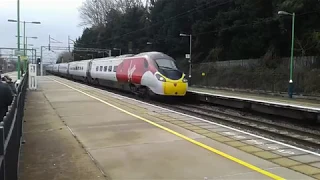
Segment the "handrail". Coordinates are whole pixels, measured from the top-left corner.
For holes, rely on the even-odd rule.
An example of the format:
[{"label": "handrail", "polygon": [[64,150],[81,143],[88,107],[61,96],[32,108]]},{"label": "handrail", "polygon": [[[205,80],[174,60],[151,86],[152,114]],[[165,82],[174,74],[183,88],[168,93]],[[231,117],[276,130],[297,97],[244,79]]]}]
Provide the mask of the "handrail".
[{"label": "handrail", "polygon": [[11,105],[6,115],[0,123],[0,180],[18,180],[19,166],[19,160],[21,144],[24,109],[26,91],[28,83],[28,73],[23,76],[22,80],[17,89],[17,96],[15,96]]}]

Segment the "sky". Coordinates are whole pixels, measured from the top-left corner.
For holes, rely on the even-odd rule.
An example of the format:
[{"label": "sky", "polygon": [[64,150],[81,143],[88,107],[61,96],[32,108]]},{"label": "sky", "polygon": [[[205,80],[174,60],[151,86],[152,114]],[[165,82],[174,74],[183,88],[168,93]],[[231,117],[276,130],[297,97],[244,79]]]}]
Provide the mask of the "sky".
[{"label": "sky", "polygon": [[[38,53],[40,50],[40,46],[47,46],[49,41],[49,35],[53,38],[63,43],[60,44],[54,44],[52,45],[67,47],[68,45],[68,35],[73,40],[80,36],[84,27],[79,27],[80,19],[78,9],[84,0],[20,0],[20,21],[40,21],[41,25],[33,24],[26,24],[26,36],[29,37],[35,36],[39,39],[28,39],[28,44],[34,44],[33,48],[39,48]],[[8,22],[8,19],[17,19],[17,0],[0,0],[0,48],[3,47],[17,48],[17,38],[15,37],[17,34],[17,23]],[[23,24],[21,24],[21,28],[20,35],[23,36]],[[23,39],[20,40],[23,44]]]}]

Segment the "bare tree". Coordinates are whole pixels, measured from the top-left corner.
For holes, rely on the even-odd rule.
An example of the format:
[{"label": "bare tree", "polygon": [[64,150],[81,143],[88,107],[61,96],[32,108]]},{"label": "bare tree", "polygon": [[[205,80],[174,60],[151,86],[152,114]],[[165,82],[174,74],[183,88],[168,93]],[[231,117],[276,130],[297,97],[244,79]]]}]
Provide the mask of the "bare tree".
[{"label": "bare tree", "polygon": [[107,15],[110,11],[112,9],[115,7],[115,2],[112,0],[86,0],[82,5],[79,10],[80,14],[80,17],[82,21],[80,25],[83,26],[89,25],[92,26],[97,26],[105,24],[105,20]]},{"label": "bare tree", "polygon": [[298,47],[295,48],[296,51],[300,51],[301,52],[301,56],[305,56],[309,50],[316,49],[318,49],[320,45],[320,33],[318,32],[308,32],[301,36],[301,38],[296,37],[296,39],[295,43],[296,43]]},{"label": "bare tree", "polygon": [[72,58],[72,53],[70,52],[66,52],[68,51],[60,53],[57,59],[56,63],[64,63],[72,61],[73,57]]},{"label": "bare tree", "polygon": [[126,10],[134,7],[142,7],[143,5],[142,1],[140,0],[114,0],[115,2],[115,3],[117,10],[119,10],[124,13]]},{"label": "bare tree", "polygon": [[80,25],[81,26],[99,26],[103,25],[107,23],[106,21],[109,14],[112,10],[116,10],[121,12],[122,13],[126,12],[126,10],[137,6],[142,7],[143,5],[142,0],[86,0],[82,5],[79,10],[80,14],[80,17],[82,21]]}]

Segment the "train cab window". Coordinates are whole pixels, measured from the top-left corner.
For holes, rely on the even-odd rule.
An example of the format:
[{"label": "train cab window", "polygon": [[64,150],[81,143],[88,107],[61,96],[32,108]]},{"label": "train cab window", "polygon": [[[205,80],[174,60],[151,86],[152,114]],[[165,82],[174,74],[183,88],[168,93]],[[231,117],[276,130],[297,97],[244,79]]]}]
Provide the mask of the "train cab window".
[{"label": "train cab window", "polygon": [[112,66],[109,66],[108,71],[109,72],[113,71],[112,70]]},{"label": "train cab window", "polygon": [[100,66],[100,71],[102,71],[103,67],[104,66]]},{"label": "train cab window", "polygon": [[114,66],[113,71],[114,72],[118,71],[117,70],[117,67],[119,66]]},{"label": "train cab window", "polygon": [[96,69],[97,72],[99,70],[99,66],[97,66]]},{"label": "train cab window", "polygon": [[175,62],[173,60],[167,59],[157,59],[155,60],[157,65],[160,69],[162,69],[177,70],[178,68],[176,66]]}]

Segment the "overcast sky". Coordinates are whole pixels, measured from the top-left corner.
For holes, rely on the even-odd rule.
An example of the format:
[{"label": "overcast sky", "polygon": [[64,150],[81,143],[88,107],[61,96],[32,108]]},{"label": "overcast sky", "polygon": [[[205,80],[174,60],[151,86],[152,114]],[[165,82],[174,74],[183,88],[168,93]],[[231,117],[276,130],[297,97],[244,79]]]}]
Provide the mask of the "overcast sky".
[{"label": "overcast sky", "polygon": [[[40,21],[41,25],[30,24],[26,24],[26,32],[27,36],[37,36],[39,39],[28,39],[28,44],[33,44],[37,48],[48,45],[48,37],[50,34],[52,38],[62,42],[59,46],[67,46],[68,36],[69,34],[71,39],[75,40],[77,37],[81,36],[83,27],[79,27],[80,20],[78,10],[84,0],[20,0],[20,21]],[[8,22],[8,19],[17,19],[17,0],[0,0],[0,47],[10,47],[17,48],[17,40],[15,37],[17,34],[17,23]],[[21,24],[21,35],[23,35],[23,27]]]}]

